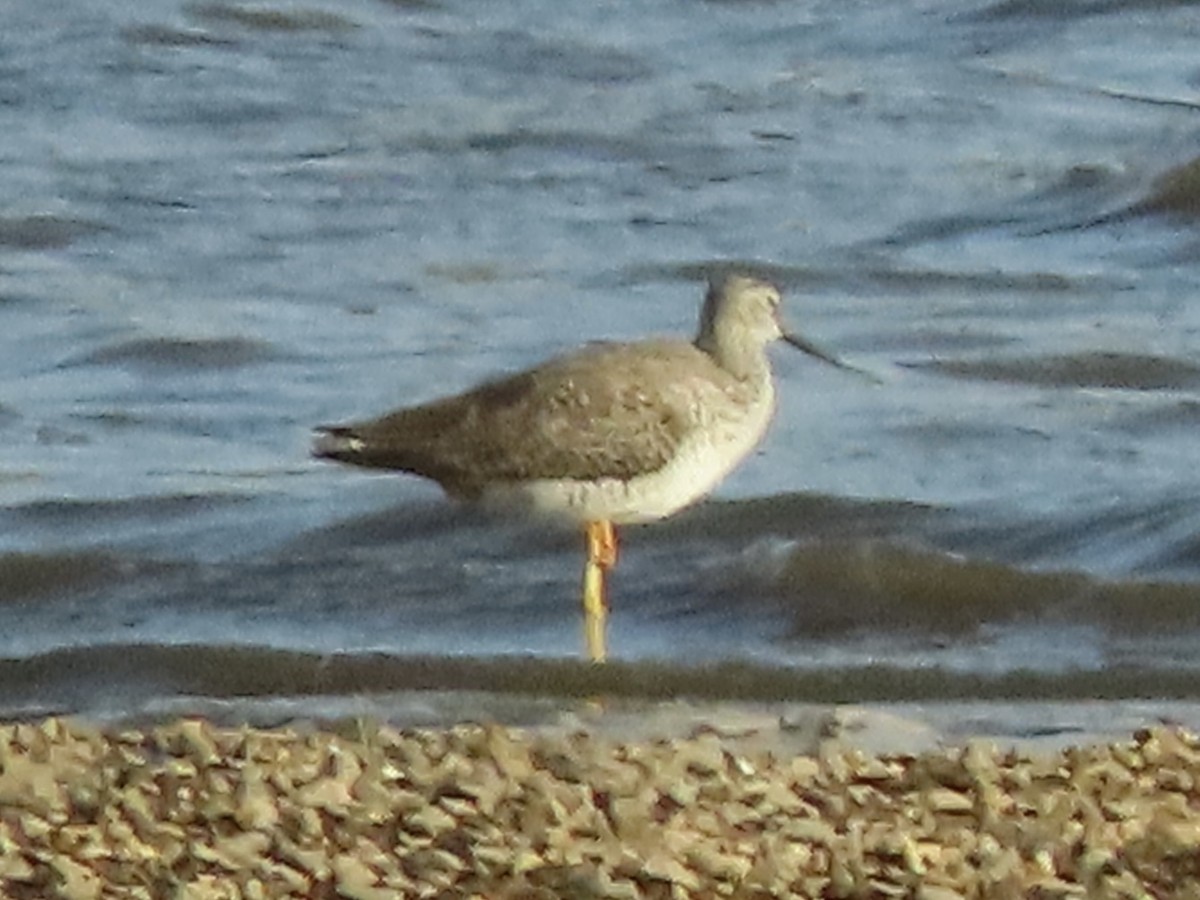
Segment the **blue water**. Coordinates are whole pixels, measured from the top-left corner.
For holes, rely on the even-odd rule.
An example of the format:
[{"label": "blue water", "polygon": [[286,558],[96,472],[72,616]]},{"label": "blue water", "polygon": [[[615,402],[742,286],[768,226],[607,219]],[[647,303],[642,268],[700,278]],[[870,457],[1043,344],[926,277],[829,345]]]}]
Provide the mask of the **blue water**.
[{"label": "blue water", "polygon": [[1191,668],[1200,615],[1196,422],[1200,418],[1195,197],[1184,174],[1197,155],[1195,16],[1188,5],[965,3],[555,3],[377,2],[245,4],[58,0],[6,9],[0,62],[0,658],[21,661],[58,648],[118,645],[264,646],[311,653],[571,657],[578,652],[579,537],[446,509],[433,485],[366,475],[308,460],[310,428],[444,395],[592,339],[692,332],[706,271],[735,261],[781,282],[797,329],[880,378],[879,385],[777,351],[780,409],[770,437],[708,504],[676,523],[628,531],[613,588],[613,655],[687,667],[702,658],[817,669],[876,665],[982,674]]}]

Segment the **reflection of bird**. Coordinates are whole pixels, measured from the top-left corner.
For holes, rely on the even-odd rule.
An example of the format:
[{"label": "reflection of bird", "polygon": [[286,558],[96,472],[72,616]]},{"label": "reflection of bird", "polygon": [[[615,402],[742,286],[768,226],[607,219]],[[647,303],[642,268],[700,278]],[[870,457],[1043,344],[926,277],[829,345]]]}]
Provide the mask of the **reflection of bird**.
[{"label": "reflection of bird", "polygon": [[451,497],[549,514],[585,526],[587,550],[584,584],[587,648],[593,662],[606,658],[604,572],[616,563],[615,525],[663,519],[709,493],[760,441],[774,412],[774,385],[765,347],[778,338],[833,365],[843,365],[803,339],[783,331],[779,317],[780,291],[769,283],[743,275],[730,275],[710,284],[695,341],[665,340],[592,344],[521,373],[491,381],[463,394],[397,411],[373,420],[318,429],[313,455],[359,466],[407,471],[437,481]]}]

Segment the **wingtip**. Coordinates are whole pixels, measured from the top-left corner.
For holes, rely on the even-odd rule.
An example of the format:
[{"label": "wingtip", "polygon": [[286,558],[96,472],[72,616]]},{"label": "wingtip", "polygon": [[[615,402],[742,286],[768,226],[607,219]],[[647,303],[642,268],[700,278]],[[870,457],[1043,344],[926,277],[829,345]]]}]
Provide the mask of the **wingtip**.
[{"label": "wingtip", "polygon": [[338,458],[361,451],[363,445],[363,441],[344,428],[329,426],[320,426],[315,429],[311,452],[313,457],[320,458]]}]

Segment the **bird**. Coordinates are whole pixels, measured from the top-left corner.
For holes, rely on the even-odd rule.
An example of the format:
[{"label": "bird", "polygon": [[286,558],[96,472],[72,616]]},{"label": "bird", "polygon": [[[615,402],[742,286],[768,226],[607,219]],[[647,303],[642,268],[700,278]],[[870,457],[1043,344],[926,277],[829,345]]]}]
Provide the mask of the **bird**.
[{"label": "bird", "polygon": [[727,272],[710,279],[694,340],[656,338],[629,342],[597,341],[516,374],[498,377],[460,394],[394,411],[373,419],[315,428],[313,456],[360,467],[414,474],[436,482],[451,499],[566,521],[583,528],[586,552],[583,583],[585,653],[593,663],[607,659],[605,575],[617,564],[616,526],[662,520],[706,496],[761,442],[775,411],[775,384],[766,347],[780,339],[818,360],[847,370],[853,368],[782,325],[780,288],[747,272]]}]

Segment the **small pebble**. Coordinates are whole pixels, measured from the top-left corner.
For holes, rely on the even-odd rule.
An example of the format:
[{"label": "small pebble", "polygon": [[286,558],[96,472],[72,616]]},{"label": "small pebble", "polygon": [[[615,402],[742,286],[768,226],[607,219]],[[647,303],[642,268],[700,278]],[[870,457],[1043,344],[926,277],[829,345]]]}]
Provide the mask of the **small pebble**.
[{"label": "small pebble", "polygon": [[1200,741],[1182,729],[1144,729],[1125,742],[1025,757],[975,742],[963,750],[878,757],[825,745],[819,757],[747,755],[715,729],[682,740],[626,741],[581,732],[562,737],[490,725],[398,731],[383,726],[357,738],[322,732],[231,730],[193,718],[144,732],[90,729],[75,722],[50,720],[0,726],[0,896],[141,896],[153,884],[156,896],[195,897],[417,896],[548,897],[878,896],[946,900],[985,896],[1182,896],[1194,888],[1200,831],[1194,799],[1200,780]]}]

